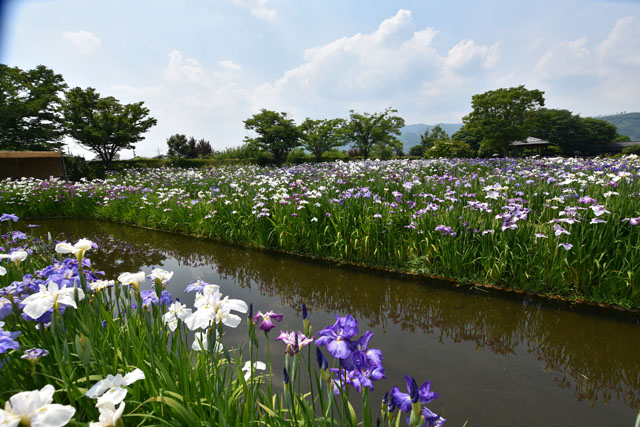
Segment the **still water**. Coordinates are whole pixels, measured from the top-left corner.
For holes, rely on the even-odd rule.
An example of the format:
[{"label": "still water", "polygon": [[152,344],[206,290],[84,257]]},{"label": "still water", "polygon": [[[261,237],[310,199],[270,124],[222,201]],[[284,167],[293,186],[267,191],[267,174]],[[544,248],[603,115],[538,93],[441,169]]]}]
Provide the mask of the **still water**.
[{"label": "still water", "polygon": [[[315,332],[334,322],[334,314],[351,314],[358,320],[361,333],[368,329],[374,334],[369,347],[382,349],[387,378],[376,383],[372,399],[378,399],[395,384],[404,389],[404,373],[414,376],[419,384],[429,379],[440,398],[430,404],[430,409],[448,418],[448,426],[459,426],[468,420],[470,426],[633,426],[640,406],[640,320],[555,306],[529,298],[498,296],[475,290],[461,289],[420,279],[400,279],[395,276],[307,260],[193,238],[91,220],[31,220],[32,224],[42,224],[35,233],[73,241],[81,237],[89,238],[99,244],[99,249],[87,254],[97,268],[105,271],[107,278],[116,278],[120,272],[150,271],[153,266],[175,272],[167,290],[191,307],[194,294],[183,294],[184,286],[197,278],[220,285],[223,294],[252,303],[255,310],[273,310],[286,316],[271,333],[272,340],[282,330],[302,329],[301,304],[306,303]],[[284,348],[279,342],[271,344],[272,360],[281,360]],[[274,372],[282,371],[274,363]]]}]

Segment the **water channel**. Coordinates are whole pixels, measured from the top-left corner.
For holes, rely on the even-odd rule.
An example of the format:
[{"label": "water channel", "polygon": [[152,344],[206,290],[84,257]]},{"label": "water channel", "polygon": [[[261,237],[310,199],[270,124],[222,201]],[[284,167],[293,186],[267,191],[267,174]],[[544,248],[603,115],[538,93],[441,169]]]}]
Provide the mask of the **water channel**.
[{"label": "water channel", "polygon": [[[150,271],[153,265],[175,272],[168,289],[188,305],[192,305],[193,294],[183,294],[184,286],[197,278],[220,285],[224,294],[253,304],[256,310],[273,310],[286,315],[278,328],[284,330],[301,329],[300,311],[302,303],[306,303],[315,332],[334,322],[334,314],[351,314],[358,320],[361,333],[368,329],[374,334],[369,347],[382,349],[387,378],[376,383],[373,398],[378,399],[395,384],[404,389],[404,373],[414,376],[419,384],[429,379],[441,397],[428,406],[449,419],[448,426],[459,426],[468,420],[470,426],[633,426],[640,406],[640,321],[636,318],[549,304],[529,297],[504,296],[416,279],[403,279],[396,276],[218,243],[205,240],[91,220],[30,220],[31,224],[40,224],[35,233],[45,235],[49,231],[57,239],[89,238],[99,244],[99,249],[88,254],[97,268],[105,271],[108,278],[116,278],[120,272]],[[283,346],[271,343],[272,361],[281,359]]]}]

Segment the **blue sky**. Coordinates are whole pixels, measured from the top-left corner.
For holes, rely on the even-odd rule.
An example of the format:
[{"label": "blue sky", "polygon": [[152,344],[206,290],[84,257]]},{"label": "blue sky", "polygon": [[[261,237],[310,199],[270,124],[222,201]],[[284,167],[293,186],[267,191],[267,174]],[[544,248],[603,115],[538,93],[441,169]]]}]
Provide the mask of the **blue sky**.
[{"label": "blue sky", "polygon": [[[582,0],[439,1],[325,0],[174,0],[170,1],[0,0],[3,4],[0,32],[0,62],[27,70],[41,63],[62,74],[69,87],[95,87],[102,96],[113,96],[125,103],[144,101],[158,123],[137,146],[137,155],[153,155],[166,152],[166,139],[175,132],[209,140],[216,149],[240,145],[246,133],[242,121],[264,108],[288,112],[294,119],[347,117],[350,109],[373,113],[392,106],[409,123],[457,123],[469,112],[471,95],[489,90],[523,84],[529,88],[544,90],[547,107],[568,109],[583,116],[640,110],[640,1]],[[71,143],[73,152],[84,152]]]}]

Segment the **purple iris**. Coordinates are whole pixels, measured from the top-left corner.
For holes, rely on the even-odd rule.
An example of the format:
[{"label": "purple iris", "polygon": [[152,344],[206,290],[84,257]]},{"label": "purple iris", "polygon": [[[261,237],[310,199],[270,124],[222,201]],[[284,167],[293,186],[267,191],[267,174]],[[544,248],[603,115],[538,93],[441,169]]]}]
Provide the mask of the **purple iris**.
[{"label": "purple iris", "polygon": [[159,300],[160,300],[160,304],[162,304],[168,306],[172,304],[173,303],[173,299],[171,294],[168,291],[164,290],[161,293]]},{"label": "purple iris", "polygon": [[0,322],[0,354],[5,353],[9,350],[17,350],[19,347],[19,343],[14,339],[21,333],[20,331],[12,332],[6,331],[2,329],[4,322]]},{"label": "purple iris", "polygon": [[0,215],[0,222],[8,221],[11,220],[14,222],[18,222],[19,218],[19,217],[14,214],[5,214],[7,213]]},{"label": "purple iris", "polygon": [[0,297],[0,320],[4,318],[9,314],[12,312],[12,305],[11,301],[3,297]]},{"label": "purple iris", "polygon": [[334,357],[338,359],[347,359],[351,354],[353,350],[353,344],[349,339],[358,334],[358,328],[357,321],[350,315],[342,317],[335,315],[336,321],[333,326],[329,326],[318,332],[319,337],[316,341],[316,345],[321,346],[327,345],[327,351]]},{"label": "purple iris", "polygon": [[42,357],[46,356],[50,353],[47,350],[38,348],[34,348],[26,350],[25,351],[24,355],[21,356],[22,359],[33,360],[31,361],[36,361]]},{"label": "purple iris", "polygon": [[197,280],[194,282],[189,284],[185,289],[185,293],[194,292],[202,292],[204,288],[209,284],[201,280]]},{"label": "purple iris", "polygon": [[159,303],[159,299],[155,291],[153,290],[145,290],[140,292],[140,297],[141,295],[143,307],[147,307],[151,305],[151,304],[156,305]]},{"label": "purple iris", "polygon": [[412,402],[428,403],[438,398],[440,394],[430,391],[430,381],[425,382],[418,388],[414,378],[405,375],[406,384],[409,394],[400,392],[398,387],[394,386],[391,391],[391,398],[395,405],[403,412],[410,412],[412,408]]},{"label": "purple iris", "polygon": [[256,325],[259,321],[261,317],[262,319],[258,327],[263,331],[268,332],[275,327],[274,320],[279,322],[283,319],[283,315],[275,313],[275,312],[271,310],[263,314],[260,310],[253,317],[253,321]]},{"label": "purple iris", "polygon": [[436,414],[426,407],[422,407],[421,413],[425,419],[425,427],[440,427],[445,424],[447,420]]}]

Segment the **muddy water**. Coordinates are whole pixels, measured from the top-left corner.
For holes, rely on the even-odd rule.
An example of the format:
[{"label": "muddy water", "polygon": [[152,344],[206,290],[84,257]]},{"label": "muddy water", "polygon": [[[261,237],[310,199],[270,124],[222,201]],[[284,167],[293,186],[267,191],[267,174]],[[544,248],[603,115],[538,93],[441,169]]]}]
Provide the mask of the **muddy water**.
[{"label": "muddy water", "polygon": [[[315,332],[334,321],[333,314],[352,314],[359,322],[361,333],[368,329],[374,334],[369,347],[382,349],[387,378],[376,383],[375,400],[394,385],[404,388],[403,374],[407,373],[415,377],[419,384],[429,379],[441,397],[428,406],[449,419],[448,425],[459,426],[468,420],[470,426],[633,426],[640,406],[640,322],[636,319],[549,305],[533,299],[500,296],[413,279],[404,280],[382,274],[216,243],[204,240],[89,220],[33,220],[41,226],[32,231],[70,240],[85,237],[98,243],[99,249],[88,254],[96,266],[112,278],[125,271],[150,270],[152,265],[176,272],[169,286],[170,292],[189,305],[193,302],[193,294],[183,294],[184,285],[198,278],[221,285],[224,294],[253,303],[256,310],[274,310],[285,315],[279,329],[301,329],[300,310],[302,303],[306,303]],[[272,360],[280,360],[283,349],[279,343],[271,343]]]}]

